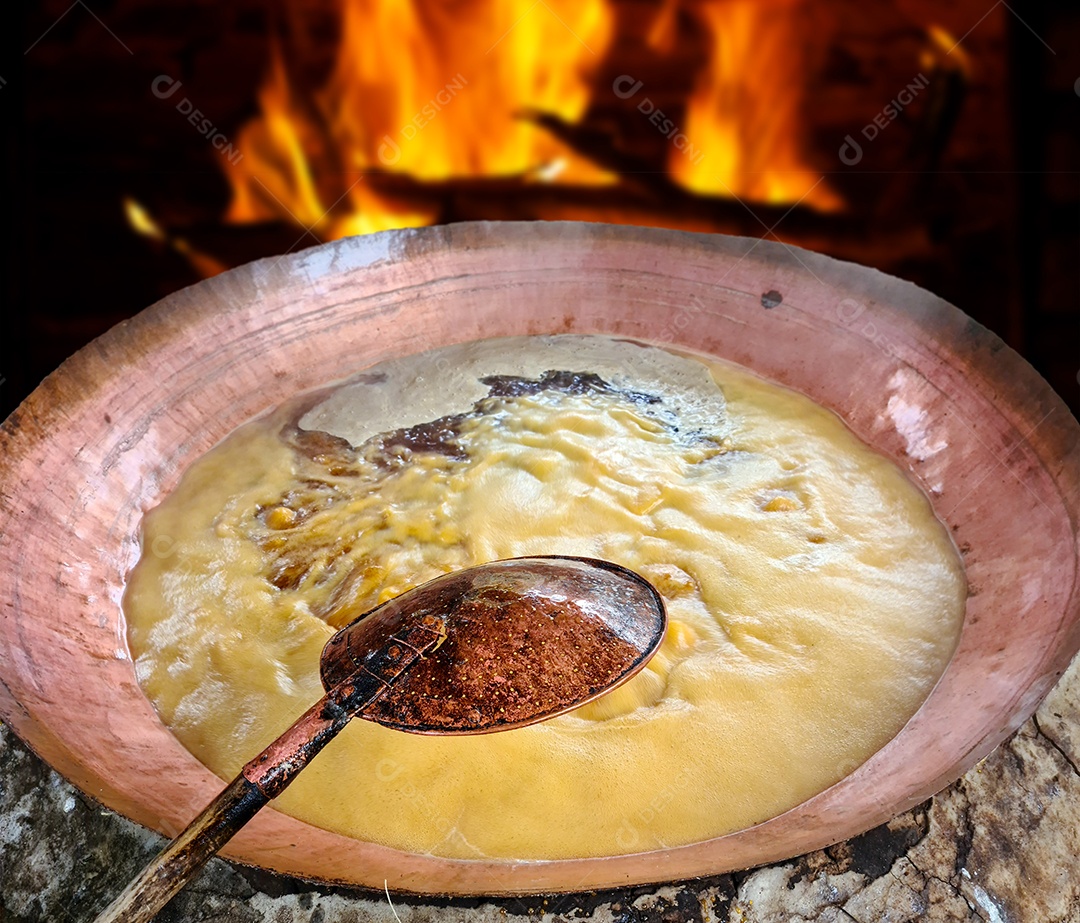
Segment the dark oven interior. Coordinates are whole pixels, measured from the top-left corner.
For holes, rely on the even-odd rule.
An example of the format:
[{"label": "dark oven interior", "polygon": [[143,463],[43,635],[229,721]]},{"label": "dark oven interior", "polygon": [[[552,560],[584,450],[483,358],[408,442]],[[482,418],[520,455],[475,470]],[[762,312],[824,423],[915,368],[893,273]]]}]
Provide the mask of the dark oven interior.
[{"label": "dark oven interior", "polygon": [[171,0],[50,1],[5,14],[22,22],[4,31],[8,64],[0,77],[0,105],[5,108],[8,241],[3,289],[10,309],[0,366],[0,408],[5,416],[54,367],[88,340],[173,290],[234,265],[348,234],[401,226],[471,219],[584,219],[722,232],[783,240],[879,268],[933,290],[990,328],[1030,360],[1075,410],[1080,406],[1080,175],[1079,171],[1080,8],[991,5],[985,0],[828,0],[505,0],[501,3],[381,0],[241,0],[228,4]]}]

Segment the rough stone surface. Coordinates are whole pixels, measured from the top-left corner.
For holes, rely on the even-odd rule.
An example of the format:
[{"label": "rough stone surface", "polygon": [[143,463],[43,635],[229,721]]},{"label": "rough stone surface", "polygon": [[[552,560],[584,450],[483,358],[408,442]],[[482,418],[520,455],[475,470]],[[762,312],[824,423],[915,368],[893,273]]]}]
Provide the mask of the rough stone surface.
[{"label": "rough stone surface", "polygon": [[[677,923],[961,923],[1080,923],[1080,660],[1019,732],[960,780],[924,804],[857,838],[774,866],[676,884],[583,894],[491,899],[448,899],[408,897],[316,885],[215,860],[157,917],[161,922],[214,921],[225,923]],[[90,920],[163,844],[163,839],[92,803],[32,755],[11,731],[0,725],[0,923],[82,923]]]}]

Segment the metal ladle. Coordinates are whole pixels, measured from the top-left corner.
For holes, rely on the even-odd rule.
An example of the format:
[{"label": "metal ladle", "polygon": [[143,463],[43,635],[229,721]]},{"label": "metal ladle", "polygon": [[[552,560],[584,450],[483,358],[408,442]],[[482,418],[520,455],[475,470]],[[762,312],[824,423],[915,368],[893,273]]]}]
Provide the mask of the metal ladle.
[{"label": "metal ladle", "polygon": [[661,643],[667,623],[663,599],[647,580],[620,566],[596,559],[550,556],[509,559],[446,574],[390,600],[338,631],[322,650],[320,672],[326,695],[243,769],[233,782],[97,917],[96,923],[146,923],[262,807],[281,793],[294,778],[354,716],[397,729],[420,734],[481,734],[524,726],[564,713],[614,688],[642,668]]}]

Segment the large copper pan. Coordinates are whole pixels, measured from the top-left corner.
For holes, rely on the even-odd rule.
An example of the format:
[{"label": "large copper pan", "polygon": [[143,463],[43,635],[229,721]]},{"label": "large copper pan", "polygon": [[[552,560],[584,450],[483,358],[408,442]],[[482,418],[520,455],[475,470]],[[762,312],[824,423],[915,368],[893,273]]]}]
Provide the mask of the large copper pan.
[{"label": "large copper pan", "polygon": [[1080,646],[1077,515],[1080,510],[1080,426],[1040,377],[997,338],[928,292],[878,272],[775,243],[649,229],[568,223],[477,223],[351,238],[285,257],[260,261],[180,291],[99,339],[64,364],[6,421],[0,435],[0,714],[48,763],[103,804],[168,835],[180,829],[222,785],[167,732],[136,684],[119,604],[126,573],[137,557],[140,516],[173,486],[186,465],[241,422],[300,390],[343,377],[377,360],[475,338],[554,332],[600,332],[681,345],[733,360],[834,408],[865,441],[892,457],[923,485],[964,556],[971,591],[959,650],[929,699],[894,740],[842,782],[782,816],[743,832],[682,848],[607,859],[514,863],[437,860],[352,841],[265,810],[224,852],[234,859],[308,877],[428,892],[497,893],[583,889],[677,879],[778,860],[857,834],[936,792],[976,762],[1029,716]]}]

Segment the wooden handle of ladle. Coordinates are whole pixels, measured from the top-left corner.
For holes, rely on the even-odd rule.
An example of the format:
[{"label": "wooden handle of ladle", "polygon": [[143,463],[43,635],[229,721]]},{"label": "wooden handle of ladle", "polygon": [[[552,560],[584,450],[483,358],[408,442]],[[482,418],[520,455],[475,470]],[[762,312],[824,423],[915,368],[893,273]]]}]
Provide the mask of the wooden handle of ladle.
[{"label": "wooden handle of ladle", "polygon": [[154,918],[158,912],[247,821],[251,819],[268,801],[258,788],[241,774],[175,839],[158,855],[96,919],[95,923],[146,923]]},{"label": "wooden handle of ladle", "polygon": [[94,923],[149,923],[166,903],[201,869],[204,864],[268,802],[282,792],[302,768],[347,724],[352,713],[335,702],[332,693],[319,701],[247,766],[142,872],[96,919]]},{"label": "wooden handle of ladle", "polygon": [[305,766],[342,730],[349,720],[382,695],[396,679],[427,652],[436,649],[446,636],[433,628],[439,621],[426,615],[414,624],[401,625],[380,647],[370,648],[362,665],[351,645],[350,627],[339,631],[324,648],[323,667],[341,662],[346,667],[329,692],[242,770],[241,774],[96,918],[95,923],[148,923],[200,868],[268,802],[279,795]]}]

